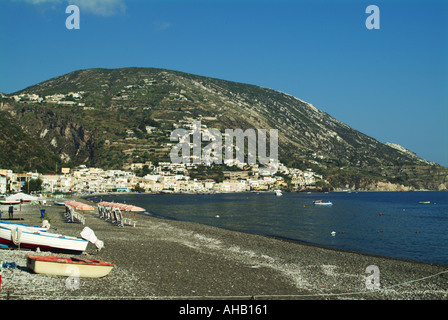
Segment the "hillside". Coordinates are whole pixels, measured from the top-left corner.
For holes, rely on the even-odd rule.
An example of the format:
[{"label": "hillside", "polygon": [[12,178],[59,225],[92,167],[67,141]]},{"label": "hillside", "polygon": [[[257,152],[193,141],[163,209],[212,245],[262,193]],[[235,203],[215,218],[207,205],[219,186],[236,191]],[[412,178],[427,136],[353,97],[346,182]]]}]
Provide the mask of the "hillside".
[{"label": "hillside", "polygon": [[52,172],[56,170],[56,166],[61,162],[56,154],[48,151],[41,143],[24,131],[14,119],[10,118],[8,114],[0,111],[0,168],[7,168],[16,172],[37,170],[43,173]]},{"label": "hillside", "polygon": [[[169,133],[179,124],[197,119],[210,128],[216,128],[224,132],[224,128],[258,128],[279,130],[279,159],[288,166],[303,169],[310,168],[326,177],[333,186],[363,187],[381,181],[434,189],[447,182],[447,169],[418,157],[414,153],[401,149],[393,144],[384,144],[342,123],[308,103],[285,93],[257,86],[199,76],[175,71],[149,68],[126,68],[122,69],[90,69],[76,71],[32,86],[2,98],[2,110],[20,126],[26,136],[33,139],[35,144],[45,147],[48,167],[55,167],[56,162],[72,164],[84,164],[106,168],[122,168],[133,163],[143,163],[147,161],[169,161]],[[8,165],[3,156],[0,160],[0,168]],[[2,125],[0,132],[9,136]]]}]

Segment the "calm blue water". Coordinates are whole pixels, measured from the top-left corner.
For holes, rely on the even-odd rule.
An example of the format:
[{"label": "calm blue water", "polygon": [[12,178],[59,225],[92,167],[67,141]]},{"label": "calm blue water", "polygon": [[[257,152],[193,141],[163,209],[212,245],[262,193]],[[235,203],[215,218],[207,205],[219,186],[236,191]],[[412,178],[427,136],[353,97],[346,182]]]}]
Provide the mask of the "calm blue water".
[{"label": "calm blue water", "polygon": [[[124,202],[146,208],[151,214],[167,218],[201,223],[236,230],[287,238],[330,247],[367,253],[439,264],[448,265],[448,192],[361,192],[357,193],[321,193],[317,194],[295,193],[285,193],[280,198],[271,193],[253,193],[202,195],[152,195],[134,194],[112,195],[101,198],[106,201]],[[333,202],[333,207],[318,207],[311,205],[314,199],[328,200]],[[430,201],[432,204],[419,204],[419,201]],[[332,231],[336,232],[336,236],[331,236]]]}]

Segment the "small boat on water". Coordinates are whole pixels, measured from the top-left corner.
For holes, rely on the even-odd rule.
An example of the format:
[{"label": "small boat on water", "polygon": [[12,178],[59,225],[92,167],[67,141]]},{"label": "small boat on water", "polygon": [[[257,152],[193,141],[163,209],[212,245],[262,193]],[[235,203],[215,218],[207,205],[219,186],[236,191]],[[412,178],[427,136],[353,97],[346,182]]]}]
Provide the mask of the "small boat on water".
[{"label": "small boat on water", "polygon": [[274,191],[277,197],[278,196],[282,196],[282,194],[281,190],[277,189],[278,190],[274,190]]},{"label": "small boat on water", "polygon": [[333,204],[333,203],[329,201],[325,201],[325,202],[321,200],[314,200],[313,203],[313,205],[318,206],[332,206]]},{"label": "small boat on water", "polygon": [[429,204],[432,202],[428,201],[420,201],[419,204]]},{"label": "small boat on water", "polygon": [[47,256],[27,255],[27,268],[36,273],[61,276],[72,276],[94,278],[104,277],[104,276],[108,275],[115,266],[114,264],[99,260],[95,260],[78,257],[65,258],[54,256]]}]

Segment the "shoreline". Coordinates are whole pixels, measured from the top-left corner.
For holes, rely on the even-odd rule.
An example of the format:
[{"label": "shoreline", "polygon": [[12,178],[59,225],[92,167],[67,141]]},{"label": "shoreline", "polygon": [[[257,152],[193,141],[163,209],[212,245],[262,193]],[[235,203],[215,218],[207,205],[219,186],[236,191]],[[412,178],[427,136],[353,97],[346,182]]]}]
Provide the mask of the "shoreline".
[{"label": "shoreline", "polygon": [[[6,298],[6,292],[10,289],[10,299],[39,300],[186,300],[211,300],[246,299],[287,300],[342,299],[369,300],[448,299],[448,269],[444,266],[351,252],[261,235],[236,231],[189,222],[152,217],[148,215],[138,215],[136,228],[131,226],[119,227],[99,218],[97,212],[85,213],[86,225],[66,222],[63,213],[65,207],[24,205],[22,209],[23,224],[40,224],[40,208],[45,209],[51,225],[49,231],[78,237],[84,226],[89,226],[105,246],[99,253],[91,243],[87,249],[88,257],[117,264],[107,277],[95,279],[81,278],[79,289],[71,290],[66,287],[66,278],[30,273],[26,268],[25,255],[35,253],[30,250],[0,250],[1,260],[16,263],[21,267],[15,271],[3,269],[1,298]],[[371,265],[378,266],[380,273],[380,290],[366,289],[366,268]],[[40,255],[53,255],[50,251]]]},{"label": "shoreline", "polygon": [[[226,192],[166,192],[162,191],[156,192],[139,192],[131,191],[127,192],[123,191],[107,192],[94,193],[85,195],[76,195],[75,197],[83,198],[83,199],[92,197],[112,195],[207,195],[230,194],[245,194],[258,193],[262,194],[267,193],[275,193],[275,190],[261,191],[256,191],[250,190],[252,191]],[[383,192],[392,193],[396,192],[401,193],[436,192],[448,192],[448,190],[440,190],[420,189],[418,190],[406,190],[402,191],[396,190],[338,190],[324,191],[320,190],[304,191],[292,191],[282,190],[281,189],[282,193],[291,194],[305,194],[340,193],[374,193]]]},{"label": "shoreline", "polygon": [[376,254],[357,251],[326,246],[301,240],[274,235],[257,233],[248,231],[240,230],[233,229],[220,226],[215,226],[207,224],[202,224],[197,222],[193,222],[181,220],[176,218],[159,216],[157,215],[147,214],[147,215],[156,219],[189,223],[202,225],[229,231],[232,232],[236,232],[255,236],[259,236],[273,239],[274,240],[288,242],[295,244],[314,247],[329,250],[337,251],[354,254],[369,256],[378,258],[389,259],[419,264],[427,264],[435,266],[444,267],[448,269],[448,265],[427,262],[409,259],[387,256]]},{"label": "shoreline", "polygon": [[[232,229],[231,227],[219,226],[198,222],[183,220],[175,217],[163,216],[146,211],[144,214],[151,217],[166,220],[193,223],[197,223],[206,226],[214,227],[229,231],[246,233],[250,235],[257,235],[272,238],[277,240],[318,247],[330,250],[333,250],[369,256],[399,260],[411,262],[429,264],[448,268],[448,264],[444,264],[433,262],[414,260],[406,258],[390,256],[347,249],[322,245],[322,244],[310,242],[304,240],[291,238],[284,236],[266,233],[258,233],[244,230]],[[104,196],[112,196],[129,195],[133,196],[164,195],[211,195],[211,194],[192,193],[186,194],[182,194],[144,193],[130,192],[132,193],[115,192],[117,193],[101,194],[96,194],[85,196],[81,196],[80,198],[90,203],[94,203],[96,202],[89,199]],[[230,193],[218,193],[212,195],[226,194],[242,194],[255,193],[253,192],[232,192]],[[401,191],[361,191],[367,193],[374,192],[372,193],[383,192],[389,193],[392,192],[403,192]],[[416,192],[446,192],[444,191],[413,191]],[[333,191],[337,193],[349,193],[351,192],[339,191]],[[321,192],[312,192],[312,194],[317,193],[323,193]],[[269,191],[268,191],[263,193],[274,193]],[[294,194],[303,192],[291,192]],[[116,200],[112,200],[114,203]]]}]

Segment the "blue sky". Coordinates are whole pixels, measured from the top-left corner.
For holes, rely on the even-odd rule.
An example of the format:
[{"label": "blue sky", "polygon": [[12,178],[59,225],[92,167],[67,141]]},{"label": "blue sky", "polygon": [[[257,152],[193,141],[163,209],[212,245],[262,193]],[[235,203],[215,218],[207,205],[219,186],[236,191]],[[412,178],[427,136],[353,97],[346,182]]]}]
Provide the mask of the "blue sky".
[{"label": "blue sky", "polygon": [[[0,4],[0,92],[11,93],[47,79],[80,69],[99,67],[109,68],[128,67],[158,67],[268,87],[293,95],[312,104],[352,127],[380,141],[397,143],[426,159],[448,167],[448,1],[442,0],[369,0],[313,0],[140,0],[2,0]],[[65,8],[70,4],[77,4],[80,10],[80,30],[68,30],[65,26],[66,15]],[[364,23],[369,15],[364,12],[371,3],[380,8],[380,30],[368,30]]]}]

